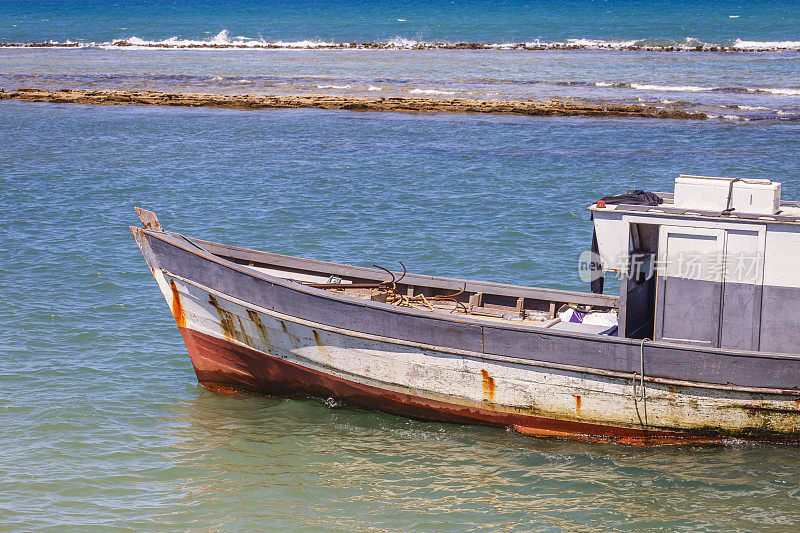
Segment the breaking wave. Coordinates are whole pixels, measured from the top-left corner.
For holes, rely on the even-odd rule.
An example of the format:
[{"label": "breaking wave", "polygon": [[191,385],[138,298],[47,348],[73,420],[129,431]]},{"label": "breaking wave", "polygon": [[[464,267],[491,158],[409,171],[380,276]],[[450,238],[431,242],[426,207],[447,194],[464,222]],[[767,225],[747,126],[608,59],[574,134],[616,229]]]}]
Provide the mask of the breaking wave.
[{"label": "breaking wave", "polygon": [[627,85],[631,88],[639,90],[656,91],[679,92],[699,92],[714,91],[715,88],[692,86],[666,86],[654,84],[641,84],[633,83]]},{"label": "breaking wave", "polygon": [[433,89],[420,89],[416,88],[411,90],[410,89],[410,94],[415,94],[438,95],[453,95],[457,93],[454,91],[449,91]]},{"label": "breaking wave", "polygon": [[749,50],[800,50],[800,41],[749,41],[738,39],[736,39],[731,48]]},{"label": "breaking wave", "polygon": [[227,30],[223,30],[205,39],[188,39],[175,36],[159,40],[149,40],[134,36],[102,42],[87,42],[76,40],[15,43],[0,43],[3,47],[85,47],[108,48],[134,48],[200,49],[209,48],[274,49],[494,49],[534,50],[555,49],[602,49],[642,51],[765,51],[800,50],[800,41],[764,41],[746,40],[739,38],[722,42],[713,42],[691,37],[676,39],[611,39],[571,38],[561,41],[545,41],[537,39],[532,41],[495,43],[424,41],[397,36],[382,42],[335,42],[316,39],[306,39],[293,41],[283,40],[267,40],[262,37],[230,36]]},{"label": "breaking wave", "polygon": [[[638,83],[625,83],[595,82],[588,85],[593,85],[599,88],[616,88],[631,89],[643,91],[664,92],[685,92],[689,93],[706,92],[741,94],[758,94],[786,96],[800,96],[800,88],[732,87],[715,87],[693,86],[692,85],[682,86]],[[558,84],[573,85],[578,84],[575,82],[562,82]]]}]

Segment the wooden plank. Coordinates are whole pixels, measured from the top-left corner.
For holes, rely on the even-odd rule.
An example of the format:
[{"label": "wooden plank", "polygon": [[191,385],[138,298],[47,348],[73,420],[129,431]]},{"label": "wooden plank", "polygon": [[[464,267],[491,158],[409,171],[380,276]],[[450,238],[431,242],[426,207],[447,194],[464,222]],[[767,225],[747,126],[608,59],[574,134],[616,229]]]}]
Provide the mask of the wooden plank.
[{"label": "wooden plank", "polygon": [[163,228],[160,224],[157,216],[154,212],[137,207],[133,207],[143,225],[144,228],[156,231],[164,231]]}]

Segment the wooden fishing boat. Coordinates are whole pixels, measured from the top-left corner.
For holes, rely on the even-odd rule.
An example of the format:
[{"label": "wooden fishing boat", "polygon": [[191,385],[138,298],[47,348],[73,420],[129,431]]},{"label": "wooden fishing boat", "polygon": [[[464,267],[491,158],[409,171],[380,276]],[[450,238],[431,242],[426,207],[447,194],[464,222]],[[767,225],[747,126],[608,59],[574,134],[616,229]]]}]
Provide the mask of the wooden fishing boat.
[{"label": "wooden fishing boat", "polygon": [[[734,438],[795,442],[800,438],[800,207],[796,202],[780,202],[780,183],[683,176],[677,180],[675,193],[657,193],[663,203],[646,205],[622,195],[592,204],[596,250],[582,265],[597,278],[603,271],[620,273],[620,296],[565,291],[420,275],[297,258],[206,241],[163,230],[154,213],[136,208],[144,227],[130,227],[181,332],[200,383],[209,390],[311,395],[365,408],[435,421],[511,426],[528,435],[642,443],[713,442]],[[703,268],[680,272],[680,264],[700,256]],[[743,273],[734,258],[752,258],[753,266]]]}]

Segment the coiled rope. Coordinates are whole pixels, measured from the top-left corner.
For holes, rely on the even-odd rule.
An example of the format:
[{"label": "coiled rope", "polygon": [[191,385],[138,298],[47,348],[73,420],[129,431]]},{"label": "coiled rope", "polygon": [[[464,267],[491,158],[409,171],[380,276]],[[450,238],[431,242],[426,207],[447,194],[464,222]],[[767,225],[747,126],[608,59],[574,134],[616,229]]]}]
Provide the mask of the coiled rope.
[{"label": "coiled rope", "polygon": [[397,306],[404,307],[409,307],[420,310],[423,309],[418,305],[422,305],[431,310],[435,310],[430,301],[438,302],[449,301],[455,304],[454,308],[450,311],[451,314],[460,310],[467,314],[468,311],[466,306],[456,298],[465,292],[466,288],[466,283],[462,289],[452,294],[430,296],[429,298],[421,294],[413,296],[401,294],[397,289],[397,283],[401,281],[406,275],[406,268],[402,261],[398,261],[403,268],[403,273],[399,278],[395,278],[395,274],[385,268],[378,265],[372,265],[375,267],[385,271],[391,276],[391,280],[384,281],[374,288],[380,292],[386,294],[386,303]]}]

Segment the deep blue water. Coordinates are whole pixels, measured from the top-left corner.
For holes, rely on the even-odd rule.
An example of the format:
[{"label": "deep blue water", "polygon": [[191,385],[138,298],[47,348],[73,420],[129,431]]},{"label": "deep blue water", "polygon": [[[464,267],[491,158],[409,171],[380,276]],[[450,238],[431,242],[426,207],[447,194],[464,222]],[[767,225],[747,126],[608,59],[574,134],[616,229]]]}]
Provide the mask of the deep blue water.
[{"label": "deep blue water", "polygon": [[654,529],[694,531],[795,530],[800,520],[800,452],[797,448],[746,444],[717,448],[640,449],[531,439],[498,429],[426,423],[307,400],[218,396],[199,388],[171,316],[126,226],[137,223],[134,204],[155,210],[166,228],[195,236],[296,255],[361,264],[405,262],[412,271],[582,290],[575,260],[591,239],[586,205],[602,195],[634,188],[668,189],[679,171],[781,179],[785,198],[800,198],[800,127],[795,125],[379,114],[309,110],[255,111],[88,106],[2,102],[0,106],[0,292],[5,296],[0,311],[0,466],[0,528],[90,527],[168,530],[271,529],[400,531]]},{"label": "deep blue water", "polygon": [[309,39],[339,42],[383,42],[396,37],[427,41],[500,43],[534,41],[561,41],[571,38],[622,40],[680,41],[691,38],[714,44],[731,44],[737,39],[756,41],[800,41],[800,19],[796,2],[789,0],[769,0],[750,2],[724,0],[666,1],[597,0],[483,1],[413,0],[401,3],[364,0],[325,1],[304,0],[144,1],[121,2],[106,0],[4,0],[0,5],[0,41],[15,42],[78,40],[100,42],[133,36],[148,40],[160,40],[175,36],[184,39],[205,39],[225,28],[231,36],[296,41]]}]

